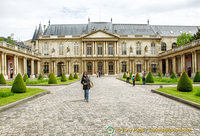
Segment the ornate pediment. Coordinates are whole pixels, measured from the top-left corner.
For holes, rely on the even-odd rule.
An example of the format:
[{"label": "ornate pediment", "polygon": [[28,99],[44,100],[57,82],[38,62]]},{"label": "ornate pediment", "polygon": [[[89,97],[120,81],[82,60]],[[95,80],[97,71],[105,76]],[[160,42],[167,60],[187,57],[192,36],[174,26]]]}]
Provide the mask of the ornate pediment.
[{"label": "ornate pediment", "polygon": [[100,31],[96,31],[84,36],[83,38],[95,38],[93,39],[100,38],[107,38],[111,39],[114,38],[118,38],[118,37],[114,35],[107,32],[106,32],[99,30]]}]

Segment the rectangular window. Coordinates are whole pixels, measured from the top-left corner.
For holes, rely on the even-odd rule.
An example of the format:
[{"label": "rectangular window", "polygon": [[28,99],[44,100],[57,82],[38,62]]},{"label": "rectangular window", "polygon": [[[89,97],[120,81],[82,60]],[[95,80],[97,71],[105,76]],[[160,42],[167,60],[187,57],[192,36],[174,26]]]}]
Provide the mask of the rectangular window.
[{"label": "rectangular window", "polygon": [[153,42],[151,45],[151,55],[155,55],[155,44]]},{"label": "rectangular window", "polygon": [[141,45],[142,44],[138,43],[136,45],[136,55],[141,55]]},{"label": "rectangular window", "polygon": [[74,72],[79,73],[79,66],[80,65],[76,64],[74,66]]},{"label": "rectangular window", "polygon": [[151,71],[152,73],[156,73],[156,64],[151,64]]},{"label": "rectangular window", "polygon": [[109,45],[108,48],[108,53],[109,55],[113,55],[113,45]]},{"label": "rectangular window", "polygon": [[45,56],[49,55],[49,51],[48,46],[46,43],[44,46],[44,56]]},{"label": "rectangular window", "polygon": [[102,55],[102,45],[98,45],[98,55]]},{"label": "rectangular window", "polygon": [[74,48],[74,55],[77,56],[79,55],[79,49],[78,45],[75,45]]},{"label": "rectangular window", "polygon": [[137,72],[141,72],[143,70],[141,68],[141,64],[137,64]]},{"label": "rectangular window", "polygon": [[49,64],[50,63],[46,62],[44,64],[44,73],[49,73]]},{"label": "rectangular window", "polygon": [[124,62],[122,62],[122,72],[127,72],[127,64],[124,60]]},{"label": "rectangular window", "polygon": [[92,46],[91,45],[87,45],[87,55],[92,55]]},{"label": "rectangular window", "polygon": [[126,43],[123,43],[122,46],[122,55],[126,55]]},{"label": "rectangular window", "polygon": [[59,45],[59,55],[64,55],[64,45]]}]

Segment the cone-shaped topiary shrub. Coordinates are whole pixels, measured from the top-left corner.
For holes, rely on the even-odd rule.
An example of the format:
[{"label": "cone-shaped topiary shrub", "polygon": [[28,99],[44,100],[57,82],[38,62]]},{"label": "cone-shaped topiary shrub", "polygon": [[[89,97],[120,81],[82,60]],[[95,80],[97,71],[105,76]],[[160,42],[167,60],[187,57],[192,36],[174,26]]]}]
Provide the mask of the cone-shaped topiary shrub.
[{"label": "cone-shaped topiary shrub", "polygon": [[20,73],[19,72],[15,79],[12,86],[11,91],[11,92],[16,93],[22,93],[26,92],[26,86],[24,82]]},{"label": "cone-shaped topiary shrub", "polygon": [[65,73],[63,73],[61,78],[61,82],[66,82],[67,81],[67,77],[66,77]]},{"label": "cone-shaped topiary shrub", "polygon": [[177,90],[184,92],[191,92],[193,90],[193,86],[191,81],[188,76],[186,72],[183,72],[181,76],[177,86]]},{"label": "cone-shaped topiary shrub", "polygon": [[43,78],[42,74],[39,74],[38,79],[39,80],[43,80]]},{"label": "cone-shaped topiary shrub", "polygon": [[158,77],[162,78],[162,75],[159,71],[158,76]]},{"label": "cone-shaped topiary shrub", "polygon": [[125,72],[124,71],[123,78],[125,78],[126,80],[127,76]]},{"label": "cone-shaped topiary shrub", "polygon": [[76,72],[74,75],[74,79],[78,79],[78,76]]},{"label": "cone-shaped topiary shrub", "polygon": [[3,74],[1,72],[0,77],[0,84],[6,84],[6,81]]},{"label": "cone-shaped topiary shrub", "polygon": [[140,81],[141,78],[138,72],[136,75],[136,81]]},{"label": "cone-shaped topiary shrub", "polygon": [[57,84],[57,80],[54,74],[55,73],[51,73],[49,77],[48,84]]},{"label": "cone-shaped topiary shrub", "polygon": [[200,82],[200,72],[196,72],[195,76],[193,80],[193,82]]},{"label": "cone-shaped topiary shrub", "polygon": [[74,79],[72,73],[70,73],[69,80],[73,80]]},{"label": "cone-shaped topiary shrub", "polygon": [[129,77],[131,80],[132,76],[132,73],[129,73]]},{"label": "cone-shaped topiary shrub", "polygon": [[51,74],[52,74],[51,72],[48,76],[49,79]]},{"label": "cone-shaped topiary shrub", "polygon": [[177,78],[177,77],[173,71],[170,78],[173,79]]},{"label": "cone-shaped topiary shrub", "polygon": [[146,78],[146,83],[154,83],[154,79],[152,73],[153,72],[149,72]]},{"label": "cone-shaped topiary shrub", "polygon": [[24,82],[28,81],[29,79],[27,74],[26,72],[23,78]]}]

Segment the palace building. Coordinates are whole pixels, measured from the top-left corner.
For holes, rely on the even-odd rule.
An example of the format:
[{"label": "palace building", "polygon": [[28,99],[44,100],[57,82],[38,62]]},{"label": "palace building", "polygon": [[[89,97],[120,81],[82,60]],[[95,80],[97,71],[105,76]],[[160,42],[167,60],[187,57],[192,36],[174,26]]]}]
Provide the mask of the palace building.
[{"label": "palace building", "polygon": [[137,24],[115,24],[111,22],[92,22],[88,19],[88,24],[50,24],[50,21],[47,27],[40,24],[38,28],[36,28],[31,40],[24,42],[24,45],[16,44],[18,45],[13,45],[9,44],[4,41],[0,41],[0,63],[1,61],[0,71],[8,78],[12,78],[18,73],[22,74],[27,73],[31,77],[35,77],[41,73],[47,76],[48,74],[53,72],[55,75],[60,76],[64,72],[68,75],[71,73],[75,73],[82,74],[85,70],[89,75],[93,75],[96,71],[100,71],[105,75],[119,75],[126,71],[134,73],[146,71],[147,72],[151,71],[154,75],[160,72],[166,76],[168,76],[173,72],[179,76],[185,70],[191,78],[195,72],[200,71],[200,40],[194,41],[183,46],[177,47],[177,37],[183,33],[189,33],[192,35],[198,31],[199,26],[179,26],[163,25]]}]

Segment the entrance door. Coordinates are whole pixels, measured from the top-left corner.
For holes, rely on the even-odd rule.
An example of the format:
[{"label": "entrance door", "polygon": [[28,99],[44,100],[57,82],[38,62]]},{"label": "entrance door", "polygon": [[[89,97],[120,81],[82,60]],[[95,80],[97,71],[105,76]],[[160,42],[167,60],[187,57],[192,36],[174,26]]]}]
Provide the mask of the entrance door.
[{"label": "entrance door", "polygon": [[93,63],[89,62],[87,64],[87,73],[88,75],[92,75],[92,64]]},{"label": "entrance door", "polygon": [[62,76],[62,74],[64,71],[64,62],[59,62],[57,65],[57,76]]},{"label": "entrance door", "polygon": [[103,63],[102,62],[98,62],[98,73],[99,71],[102,72],[103,70]]},{"label": "entrance door", "polygon": [[166,60],[162,60],[162,72],[164,76],[166,72]]},{"label": "entrance door", "polygon": [[114,74],[114,66],[113,62],[109,62],[108,69],[109,69],[109,73],[107,73],[111,75]]},{"label": "entrance door", "polygon": [[191,77],[192,69],[192,54],[188,54],[190,55],[186,55],[185,58],[185,66],[186,64],[185,70],[189,77]]}]

